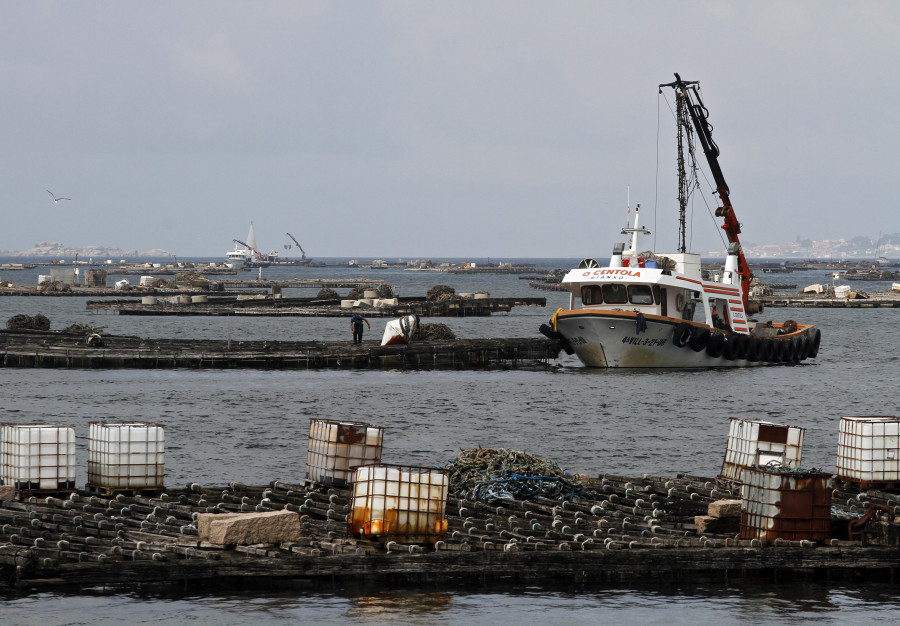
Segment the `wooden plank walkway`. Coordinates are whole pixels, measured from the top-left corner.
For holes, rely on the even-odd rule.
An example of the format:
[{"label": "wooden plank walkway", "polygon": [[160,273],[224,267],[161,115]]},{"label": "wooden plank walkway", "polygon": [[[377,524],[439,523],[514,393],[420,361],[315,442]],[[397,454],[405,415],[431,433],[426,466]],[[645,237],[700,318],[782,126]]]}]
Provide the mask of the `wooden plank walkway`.
[{"label": "wooden plank walkway", "polygon": [[364,341],[360,346],[350,341],[245,341],[166,339],[148,339],[127,336],[103,335],[99,345],[87,346],[85,334],[60,331],[0,330],[0,366],[24,368],[99,369],[243,368],[260,369],[477,369],[542,368],[557,357],[561,348],[558,342],[541,337],[530,338],[479,339],[416,342],[406,345],[381,346],[379,341]]}]

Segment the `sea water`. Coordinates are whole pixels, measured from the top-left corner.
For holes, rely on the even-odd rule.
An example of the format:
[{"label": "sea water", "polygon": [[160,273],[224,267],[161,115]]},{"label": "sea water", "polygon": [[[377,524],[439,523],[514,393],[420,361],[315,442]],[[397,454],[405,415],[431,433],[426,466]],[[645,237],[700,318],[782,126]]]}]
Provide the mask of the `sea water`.
[{"label": "sea water", "polygon": [[[840,418],[849,415],[898,415],[896,387],[900,366],[899,309],[775,309],[767,310],[756,319],[815,323],[824,333],[819,357],[797,365],[718,370],[663,371],[586,369],[566,354],[539,370],[461,371],[60,370],[0,369],[3,398],[0,422],[74,424],[80,448],[79,487],[86,481],[86,444],[89,421],[135,420],[164,423],[166,430],[166,485],[288,482],[304,479],[309,418],[365,421],[384,427],[383,462],[425,466],[446,464],[461,450],[479,447],[523,449],[573,472],[715,476],[721,470],[731,416],[805,427],[802,466],[834,471]],[[896,616],[900,610],[898,588],[884,585],[851,586],[818,584],[724,585],[693,586],[631,585],[623,588],[604,585],[463,588],[391,589],[340,586],[302,590],[235,591],[198,595],[137,593],[88,588],[79,592],[3,596],[3,623],[215,622],[220,624],[286,620],[393,623],[510,622],[531,617],[549,623],[686,623],[703,622],[738,623],[873,620]],[[16,314],[46,314],[55,330],[77,323],[106,327],[106,332],[151,337],[230,339],[352,340],[347,318],[133,317],[87,311],[84,297],[0,297],[0,323]],[[516,307],[511,313],[479,318],[429,318],[422,321],[447,323],[458,337],[534,337],[556,308],[568,306],[568,294],[532,290],[515,275],[463,275],[395,270],[277,267],[262,270],[265,278],[378,278],[398,287],[401,296],[422,295],[434,284],[448,284],[460,292],[488,291],[494,296],[546,296],[545,308]],[[827,283],[827,271],[780,275],[772,282]],[[366,340],[380,339],[386,319],[373,318]],[[1,275],[3,279],[25,284],[38,269]],[[565,267],[573,261],[533,261],[549,267]],[[314,296],[317,290],[296,289],[284,295]],[[865,283],[867,292],[890,287]]]}]

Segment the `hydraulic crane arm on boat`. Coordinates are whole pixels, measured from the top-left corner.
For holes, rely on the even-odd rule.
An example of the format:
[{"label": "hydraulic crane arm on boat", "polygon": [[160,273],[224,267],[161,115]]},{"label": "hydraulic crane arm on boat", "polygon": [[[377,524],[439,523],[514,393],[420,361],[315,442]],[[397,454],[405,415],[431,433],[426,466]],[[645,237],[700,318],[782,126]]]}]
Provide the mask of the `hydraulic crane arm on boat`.
[{"label": "hydraulic crane arm on boat", "polygon": [[[704,105],[697,89],[698,81],[684,81],[675,72],[676,82],[659,85],[660,92],[664,86],[674,88],[677,97],[687,98],[689,113],[696,131],[699,137],[709,166],[714,179],[722,206],[717,208],[715,216],[725,218],[721,228],[727,233],[729,243],[740,243],[738,236],[741,229],[730,200],[730,192],[718,161],[720,150],[712,138],[712,126],[707,120],[708,111]],[[745,308],[748,307],[748,298],[752,274],[742,249],[738,245],[738,272],[741,278],[742,295]]]},{"label": "hydraulic crane arm on boat", "polygon": [[233,239],[234,243],[245,246],[245,248],[250,250],[256,254],[258,260],[261,260],[264,256],[257,250],[241,240]]},{"label": "hydraulic crane arm on boat", "polygon": [[304,261],[306,260],[306,256],[305,252],[302,247],[294,236],[290,233],[286,233],[289,238],[294,241],[294,242],[299,249],[300,249],[302,256],[301,260]]}]

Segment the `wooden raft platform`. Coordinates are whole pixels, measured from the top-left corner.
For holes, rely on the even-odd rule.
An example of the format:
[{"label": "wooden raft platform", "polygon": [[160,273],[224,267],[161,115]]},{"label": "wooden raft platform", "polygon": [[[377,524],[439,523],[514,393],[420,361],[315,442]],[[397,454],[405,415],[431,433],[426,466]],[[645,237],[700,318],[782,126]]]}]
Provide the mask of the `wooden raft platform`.
[{"label": "wooden raft platform", "polygon": [[312,298],[274,298],[225,301],[218,299],[202,303],[175,304],[166,302],[149,305],[134,300],[88,301],[86,305],[88,310],[105,311],[122,315],[149,316],[251,316],[274,317],[348,317],[358,312],[367,317],[396,317],[413,314],[425,317],[478,317],[489,316],[494,313],[507,313],[515,306],[546,307],[546,297],[514,297],[510,298],[458,299],[437,302],[419,298],[402,299],[397,306],[342,308],[339,300],[323,300]]},{"label": "wooden raft platform", "polygon": [[558,342],[541,337],[530,338],[479,339],[415,342],[405,345],[380,346],[380,341],[364,341],[360,346],[350,341],[245,341],[166,339],[149,339],[130,336],[101,335],[99,345],[87,345],[87,334],[77,332],[21,330],[0,330],[0,366],[74,369],[168,369],[172,368],[339,369],[474,369],[541,368],[557,357],[561,349]]},{"label": "wooden raft platform", "polygon": [[821,308],[900,308],[900,292],[894,293],[875,293],[864,299],[853,299],[824,297],[813,295],[804,296],[800,294],[785,296],[780,295],[759,297],[754,299],[766,307]]},{"label": "wooden raft platform", "polygon": [[[446,512],[449,526],[446,538],[433,544],[373,543],[348,536],[346,522],[350,509],[347,490],[305,482],[295,486],[275,481],[263,488],[235,484],[209,489],[196,484],[153,497],[119,495],[108,499],[80,491],[49,498],[34,496],[0,502],[0,588],[38,589],[107,585],[129,588],[149,584],[188,586],[298,583],[331,586],[337,581],[364,584],[471,584],[628,582],[646,584],[663,582],[810,579],[891,581],[900,561],[897,534],[884,531],[898,525],[872,519],[865,528],[865,543],[841,538],[820,542],[738,540],[733,534],[697,533],[693,521],[713,500],[734,498],[737,490],[709,479],[687,476],[672,478],[643,475],[637,478],[603,475],[590,481],[594,496],[568,503],[545,499],[478,502],[449,497]],[[215,545],[199,539],[197,513],[293,511],[300,515],[301,537],[289,544]],[[839,516],[854,517],[853,509],[876,503],[896,507],[900,502],[894,495],[877,492],[834,491],[834,508]]]},{"label": "wooden raft platform", "polygon": [[376,289],[380,286],[386,284],[386,280],[380,279],[354,278],[350,279],[317,279],[308,278],[304,279],[286,279],[282,280],[252,279],[245,280],[237,279],[221,279],[216,281],[228,287],[247,288],[263,288],[267,289],[278,288],[328,288],[332,289],[345,288],[354,288],[359,287]]}]

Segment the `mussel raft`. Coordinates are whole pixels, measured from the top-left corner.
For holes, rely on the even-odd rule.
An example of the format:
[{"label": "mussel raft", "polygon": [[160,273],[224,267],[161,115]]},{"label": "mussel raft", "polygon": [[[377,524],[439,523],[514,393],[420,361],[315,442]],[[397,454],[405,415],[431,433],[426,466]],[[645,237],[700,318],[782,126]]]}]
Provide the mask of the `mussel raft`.
[{"label": "mussel raft", "polygon": [[[582,478],[586,496],[566,502],[541,498],[485,502],[449,497],[447,508],[448,530],[445,539],[428,545],[405,545],[394,541],[368,542],[348,536],[346,520],[350,510],[347,490],[309,482],[293,485],[275,481],[262,488],[233,483],[217,489],[194,485],[149,496],[123,493],[103,497],[83,490],[51,497],[42,494],[1,501],[0,517],[0,585],[21,590],[103,585],[124,588],[153,584],[193,587],[234,583],[332,585],[336,582],[388,585],[409,584],[568,583],[698,581],[726,582],[737,579],[810,578],[893,581],[893,568],[900,566],[897,524],[874,518],[865,524],[861,540],[847,541],[848,521],[859,518],[872,504],[900,512],[898,495],[840,487],[833,492],[833,539],[823,542],[738,540],[734,531],[699,533],[694,517],[706,515],[710,502],[739,497],[734,483],[686,475],[670,478],[648,475],[632,478],[604,474],[592,479]],[[198,513],[293,511],[300,517],[300,539],[282,544],[216,545],[200,540],[197,525]]]}]

